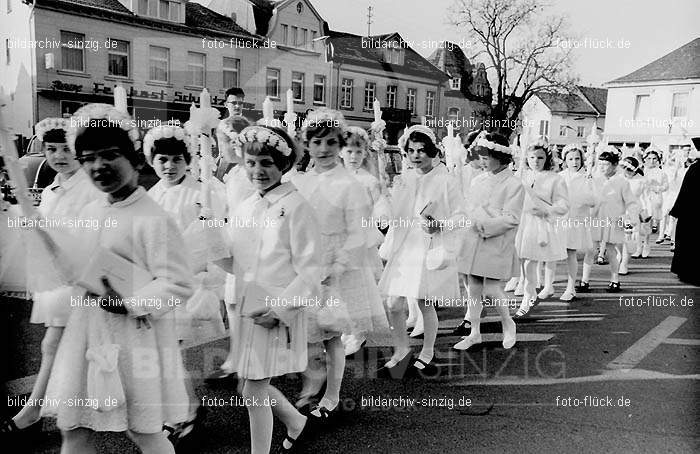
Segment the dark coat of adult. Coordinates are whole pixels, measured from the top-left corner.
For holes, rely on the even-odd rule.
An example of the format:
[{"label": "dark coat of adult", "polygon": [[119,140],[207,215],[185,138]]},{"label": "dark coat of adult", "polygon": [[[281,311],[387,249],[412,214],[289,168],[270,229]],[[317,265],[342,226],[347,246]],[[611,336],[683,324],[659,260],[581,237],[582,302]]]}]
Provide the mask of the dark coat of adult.
[{"label": "dark coat of adult", "polygon": [[700,221],[700,160],[696,160],[689,168],[683,180],[678,196],[670,214],[677,219],[675,245],[675,249],[670,271],[678,275],[681,281],[700,287],[700,235],[698,235],[698,228]]}]

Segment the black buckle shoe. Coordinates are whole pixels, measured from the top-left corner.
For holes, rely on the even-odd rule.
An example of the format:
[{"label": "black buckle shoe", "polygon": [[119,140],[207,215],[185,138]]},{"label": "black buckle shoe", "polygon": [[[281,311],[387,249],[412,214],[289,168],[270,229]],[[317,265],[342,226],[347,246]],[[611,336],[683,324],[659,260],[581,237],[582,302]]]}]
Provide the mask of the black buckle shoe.
[{"label": "black buckle shoe", "polygon": [[590,288],[590,286],[589,282],[580,281],[580,284],[575,287],[576,292],[586,293],[589,292]]},{"label": "black buckle shoe", "polygon": [[466,336],[470,334],[471,330],[471,323],[467,320],[463,320],[460,325],[455,328],[452,332],[453,337],[454,336]]},{"label": "black buckle shoe", "polygon": [[617,293],[621,291],[619,282],[610,282],[607,289],[606,288],[606,292],[611,293]]}]

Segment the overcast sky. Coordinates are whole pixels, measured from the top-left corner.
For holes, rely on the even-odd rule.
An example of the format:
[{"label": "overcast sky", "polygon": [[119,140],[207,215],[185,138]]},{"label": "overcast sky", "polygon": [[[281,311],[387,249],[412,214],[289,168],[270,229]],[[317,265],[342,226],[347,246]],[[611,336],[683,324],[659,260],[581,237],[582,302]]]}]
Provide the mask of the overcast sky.
[{"label": "overcast sky", "polygon": [[[620,39],[630,41],[627,49],[606,49],[580,48],[576,50],[575,70],[584,85],[599,86],[603,83],[625,75],[641,67],[700,36],[698,21],[700,17],[700,0],[551,0],[553,12],[567,13],[573,29],[580,39],[589,38],[589,42],[611,40],[616,43]],[[310,0],[332,29],[359,34],[367,34],[367,6],[373,5],[373,21],[371,33],[376,34],[398,31],[404,39],[416,42],[450,40],[457,42],[464,39],[462,34],[448,25],[448,8],[455,0]],[[425,56],[429,55],[434,49],[419,46],[415,50]],[[468,56],[470,51],[465,49]]]}]

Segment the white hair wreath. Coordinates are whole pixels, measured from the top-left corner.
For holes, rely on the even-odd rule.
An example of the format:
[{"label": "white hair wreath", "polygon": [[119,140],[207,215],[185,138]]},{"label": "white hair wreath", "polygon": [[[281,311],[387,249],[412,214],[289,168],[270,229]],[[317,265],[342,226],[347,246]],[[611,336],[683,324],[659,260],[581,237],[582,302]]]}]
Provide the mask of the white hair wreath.
[{"label": "white hair wreath", "polygon": [[437,142],[435,135],[431,129],[426,126],[422,125],[414,125],[404,130],[405,131],[398,140],[398,144],[401,149],[404,149],[410,135],[414,132],[419,132],[427,136],[431,140],[433,144],[437,146],[436,142]]},{"label": "white hair wreath", "polygon": [[143,141],[143,152],[148,162],[150,162],[152,158],[151,154],[155,141],[161,139],[174,138],[184,143],[186,147],[189,147],[189,134],[185,129],[179,126],[171,125],[160,125],[150,129],[146,134]]},{"label": "white hair wreath", "polygon": [[35,130],[36,136],[39,141],[43,142],[44,135],[48,132],[52,130],[63,129],[67,134],[69,127],[69,123],[67,119],[61,118],[56,118],[50,117],[42,120],[35,125]]},{"label": "white hair wreath", "polygon": [[285,139],[280,135],[273,131],[265,127],[253,125],[255,126],[249,126],[242,130],[237,139],[240,144],[255,142],[274,147],[278,150],[285,156],[290,156],[292,150]]},{"label": "white hair wreath", "polygon": [[75,141],[78,135],[83,133],[87,127],[93,125],[116,126],[127,132],[129,138],[134,145],[135,150],[140,149],[140,136],[139,131],[129,114],[116,109],[114,105],[99,103],[92,103],[79,108],[69,120],[69,128],[67,134],[67,141],[71,150],[75,153]]}]

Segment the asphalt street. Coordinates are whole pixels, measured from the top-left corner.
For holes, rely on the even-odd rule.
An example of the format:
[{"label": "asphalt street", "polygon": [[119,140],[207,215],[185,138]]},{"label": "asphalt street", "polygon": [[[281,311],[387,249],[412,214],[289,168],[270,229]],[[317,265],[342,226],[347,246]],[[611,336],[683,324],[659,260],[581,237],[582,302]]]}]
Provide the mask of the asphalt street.
[{"label": "asphalt street", "polygon": [[[504,350],[501,345],[500,324],[490,310],[482,327],[485,342],[462,353],[450,347],[460,339],[450,332],[462,320],[463,306],[439,309],[440,329],[435,352],[440,374],[399,380],[378,377],[377,369],[391,353],[388,340],[375,341],[348,360],[341,395],[340,413],[330,425],[314,430],[305,448],[310,453],[459,453],[558,452],[683,453],[700,452],[698,394],[700,333],[697,319],[700,289],[680,283],[669,271],[671,254],[667,245],[653,247],[652,258],[633,260],[628,275],[621,278],[622,293],[606,294],[607,266],[595,266],[590,292],[567,304],[557,300],[565,284],[564,265],[558,266],[555,297],[545,300],[527,317],[517,322],[518,340],[514,349]],[[202,380],[222,362],[229,342],[225,338],[187,348],[185,357],[188,370],[195,380],[198,395],[209,405],[204,427],[179,452],[220,453],[249,453],[248,414],[243,406],[230,405],[235,390],[229,386],[208,387]],[[25,327],[11,331],[20,337],[11,356],[10,390],[24,392],[38,366],[38,342],[42,331]],[[27,437],[26,452],[59,453],[60,435],[50,421],[45,421],[42,430]],[[105,434],[98,436],[100,452],[115,453],[139,452],[122,434]],[[300,377],[288,376],[275,381],[287,396],[294,397],[300,388]],[[280,444],[283,437],[281,423],[276,421],[273,445]],[[412,340],[418,352],[420,340]],[[22,324],[21,316],[12,321]]]}]

